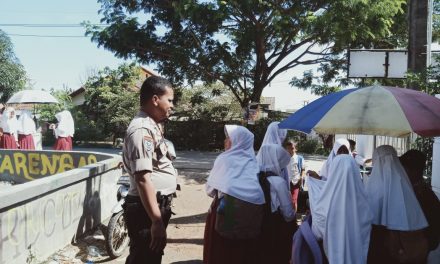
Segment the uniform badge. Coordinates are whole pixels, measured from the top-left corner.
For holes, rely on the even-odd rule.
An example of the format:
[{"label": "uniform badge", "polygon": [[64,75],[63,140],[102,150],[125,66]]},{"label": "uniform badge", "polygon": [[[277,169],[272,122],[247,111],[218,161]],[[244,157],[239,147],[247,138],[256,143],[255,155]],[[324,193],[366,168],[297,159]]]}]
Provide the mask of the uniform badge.
[{"label": "uniform badge", "polygon": [[144,137],[144,141],[145,149],[149,152],[153,150],[153,139],[151,137],[145,136]]}]

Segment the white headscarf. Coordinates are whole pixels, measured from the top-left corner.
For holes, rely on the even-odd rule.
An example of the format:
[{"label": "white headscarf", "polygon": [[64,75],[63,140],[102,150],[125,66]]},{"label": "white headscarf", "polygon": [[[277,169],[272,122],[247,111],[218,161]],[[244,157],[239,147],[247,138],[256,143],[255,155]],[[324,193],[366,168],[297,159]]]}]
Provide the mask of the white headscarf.
[{"label": "white headscarf", "polygon": [[[281,147],[287,135],[287,130],[285,129],[280,129],[278,126],[279,122],[273,122],[271,123],[270,123],[265,134],[263,141],[261,145],[262,146],[266,144],[279,144]],[[288,169],[286,168],[287,164],[285,167],[282,167],[283,171],[280,175],[281,176],[286,180],[289,190],[290,188]],[[262,164],[261,151],[259,151],[256,157],[258,164]]]},{"label": "white headscarf", "polygon": [[74,122],[72,116],[70,112],[66,110],[65,110],[56,114],[55,116],[58,121],[58,125],[56,129],[55,130],[55,136],[58,137],[69,137],[67,136],[73,137],[74,133]]},{"label": "white headscarf", "polygon": [[270,182],[271,211],[275,212],[279,209],[283,216],[286,221],[290,221],[294,219],[295,213],[291,199],[291,195],[288,188],[286,186],[285,181],[282,177],[278,177],[282,174],[282,169],[290,162],[291,158],[290,154],[284,148],[277,144],[265,144],[260,148],[261,158],[261,165],[259,163],[260,171],[275,173],[267,176],[277,176],[275,177],[269,177],[266,179]]},{"label": "white headscarf", "polygon": [[[15,113],[15,109],[12,107],[7,107],[4,111],[2,117],[1,116],[2,120],[1,124],[3,131],[3,132],[13,134],[16,136],[17,136],[18,123],[17,120]],[[10,116],[13,111],[13,117],[10,117]]]},{"label": "white headscarf", "polygon": [[[309,188],[312,216],[312,232],[319,238],[323,238],[324,250],[330,263],[366,263],[368,253],[371,227],[373,215],[369,206],[364,186],[359,175],[359,170],[357,165],[351,155],[342,154],[335,157],[330,167],[331,176],[327,181],[323,181],[312,178],[309,179]],[[316,190],[315,182],[320,182],[321,187]]]},{"label": "white headscarf", "polygon": [[278,126],[280,122],[271,122],[268,127],[263,140],[262,145],[267,144],[275,144],[282,145],[282,144],[285,139],[287,135],[287,130],[285,129],[280,129]]},{"label": "white headscarf", "polygon": [[349,153],[351,155],[350,149],[350,145],[348,140],[344,138],[340,138],[336,140],[333,146],[333,148],[329,155],[327,160],[326,161],[323,165],[319,174],[323,177],[328,178],[329,174],[330,167],[333,160],[337,155],[337,153],[340,147],[342,146],[346,146]]},{"label": "white headscarf", "polygon": [[283,148],[277,144],[264,144],[260,149],[259,155],[260,153],[261,162],[259,165],[260,171],[271,172],[275,173],[275,175],[281,175],[282,169],[286,167],[289,163],[291,158],[290,154]]},{"label": "white headscarf", "polygon": [[374,215],[373,224],[386,226],[387,229],[396,230],[407,231],[423,229],[428,226],[426,219],[415,195],[409,179],[403,167],[400,162],[396,150],[391,146],[385,145],[376,148],[373,154],[373,169],[366,184],[366,188],[370,205]]},{"label": "white headscarf", "polygon": [[231,141],[231,148],[218,156],[215,161],[207,181],[207,187],[213,188],[236,198],[255,204],[265,204],[264,195],[258,180],[259,167],[256,161],[253,147],[254,139],[254,135],[244,127],[235,125],[226,125],[225,129]]},{"label": "white headscarf", "polygon": [[36,128],[35,123],[31,116],[29,112],[25,111],[22,111],[20,116],[18,120],[18,134],[29,135],[33,134],[36,132]]}]

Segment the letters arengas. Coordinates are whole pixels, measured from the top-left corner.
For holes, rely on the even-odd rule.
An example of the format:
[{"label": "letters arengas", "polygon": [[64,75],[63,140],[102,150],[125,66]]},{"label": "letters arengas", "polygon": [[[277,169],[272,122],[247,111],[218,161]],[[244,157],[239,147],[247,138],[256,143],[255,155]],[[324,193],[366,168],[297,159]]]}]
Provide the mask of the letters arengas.
[{"label": "letters arengas", "polygon": [[21,151],[0,151],[0,172],[1,178],[8,178],[20,182],[24,182],[52,175],[90,164],[96,163],[98,160],[96,155],[87,153],[43,152]]}]

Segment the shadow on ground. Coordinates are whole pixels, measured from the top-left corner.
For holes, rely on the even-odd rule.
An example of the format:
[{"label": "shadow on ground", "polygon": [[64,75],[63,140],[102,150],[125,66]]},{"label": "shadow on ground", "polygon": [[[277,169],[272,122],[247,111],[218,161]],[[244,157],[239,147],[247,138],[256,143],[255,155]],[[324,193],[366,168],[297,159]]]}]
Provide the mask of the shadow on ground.
[{"label": "shadow on ground", "polygon": [[205,223],[206,219],[207,213],[201,213],[203,214],[192,215],[183,217],[179,217],[173,218],[170,220],[170,224],[186,224],[201,223]]},{"label": "shadow on ground", "polygon": [[178,169],[178,173],[180,177],[184,179],[186,185],[187,184],[202,184],[206,183],[206,181],[209,175],[209,170],[207,169]]}]

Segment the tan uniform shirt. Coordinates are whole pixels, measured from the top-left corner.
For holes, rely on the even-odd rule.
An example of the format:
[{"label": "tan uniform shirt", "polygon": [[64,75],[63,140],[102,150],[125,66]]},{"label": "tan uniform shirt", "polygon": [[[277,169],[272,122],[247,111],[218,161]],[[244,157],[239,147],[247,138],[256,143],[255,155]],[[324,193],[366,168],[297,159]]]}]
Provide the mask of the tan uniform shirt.
[{"label": "tan uniform shirt", "polygon": [[176,192],[176,171],[170,159],[167,154],[168,152],[160,126],[144,112],[140,111],[131,122],[126,132],[123,149],[123,161],[126,169],[130,176],[130,184],[129,195],[139,196],[136,183],[134,179],[135,172],[146,171],[151,172],[151,179],[156,190],[163,195],[168,195]]}]

